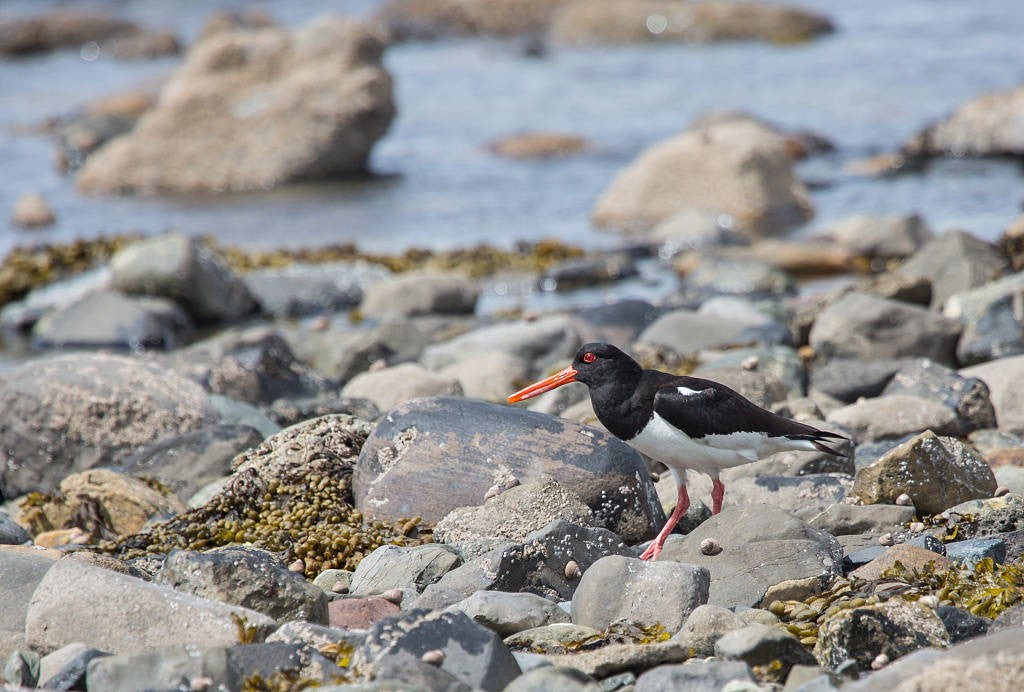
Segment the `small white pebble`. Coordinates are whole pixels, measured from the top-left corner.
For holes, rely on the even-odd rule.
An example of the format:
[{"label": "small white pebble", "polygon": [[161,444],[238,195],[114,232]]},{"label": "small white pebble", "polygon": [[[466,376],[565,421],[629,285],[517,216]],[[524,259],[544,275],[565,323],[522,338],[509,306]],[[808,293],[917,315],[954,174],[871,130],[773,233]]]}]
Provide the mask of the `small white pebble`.
[{"label": "small white pebble", "polygon": [[912,498],[906,493],[902,493],[895,499],[895,504],[901,506],[912,506],[913,504]]},{"label": "small white pebble", "polygon": [[380,371],[387,368],[389,364],[386,359],[382,358],[372,362],[368,369],[371,372],[375,372]]},{"label": "small white pebble", "polygon": [[911,532],[918,533],[923,532],[925,528],[925,524],[922,522],[911,522],[908,527]]},{"label": "small white pebble", "polygon": [[885,533],[878,538],[878,544],[885,546],[892,546],[895,542],[892,533]]},{"label": "small white pebble", "polygon": [[393,588],[381,593],[380,596],[386,600],[396,604],[400,604],[403,598],[403,593],[401,589],[397,588]]},{"label": "small white pebble", "polygon": [[189,688],[194,692],[203,692],[211,687],[214,682],[211,677],[201,676],[195,676],[189,682]]},{"label": "small white pebble", "polygon": [[331,586],[331,590],[333,593],[346,594],[349,592],[349,586],[341,581],[337,581]]},{"label": "small white pebble", "polygon": [[939,606],[939,601],[938,597],[933,594],[929,594],[922,596],[918,599],[918,603],[924,606],[934,609]]},{"label": "small white pebble", "polygon": [[716,539],[712,538],[706,538],[701,541],[700,548],[701,553],[705,555],[717,555],[722,551],[722,547]]},{"label": "small white pebble", "polygon": [[1004,486],[997,486],[993,494],[993,497],[1000,497],[1009,494],[1010,491],[1008,487]]},{"label": "small white pebble", "polygon": [[297,559],[288,566],[288,569],[293,572],[302,573],[305,571],[305,564],[303,559]]},{"label": "small white pebble", "polygon": [[564,572],[567,580],[575,580],[580,578],[582,573],[579,565],[575,560],[571,560],[566,563]]},{"label": "small white pebble", "polygon": [[323,331],[327,329],[330,325],[330,321],[325,317],[320,316],[312,320],[309,326],[314,331]]},{"label": "small white pebble", "polygon": [[889,662],[889,657],[884,653],[880,653],[873,659],[870,666],[872,670],[879,670],[885,667]]},{"label": "small white pebble", "polygon": [[439,649],[434,649],[426,652],[421,655],[421,660],[424,662],[434,666],[439,666],[443,664],[445,657],[444,652]]},{"label": "small white pebble", "polygon": [[484,496],[484,500],[485,502],[490,499],[499,495],[502,491],[499,485],[496,484],[490,487],[486,492]]},{"label": "small white pebble", "polygon": [[757,369],[759,365],[759,356],[753,355],[744,359],[741,363],[741,368],[748,371],[753,371]]}]

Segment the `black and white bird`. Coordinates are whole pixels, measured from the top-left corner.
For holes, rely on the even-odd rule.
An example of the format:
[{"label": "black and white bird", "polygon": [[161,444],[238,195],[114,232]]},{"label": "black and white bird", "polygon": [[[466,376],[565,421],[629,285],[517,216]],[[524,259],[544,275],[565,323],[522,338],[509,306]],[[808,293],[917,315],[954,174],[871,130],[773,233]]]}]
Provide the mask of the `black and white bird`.
[{"label": "black and white bird", "polygon": [[710,380],[645,369],[620,349],[606,343],[587,343],[577,351],[571,366],[508,397],[509,403],[523,401],[571,382],[582,382],[588,386],[594,411],[598,419],[611,433],[645,455],[666,465],[673,473],[677,486],[677,504],[665,526],[641,556],[645,560],[656,558],[673,528],[689,507],[685,471],[691,469],[710,475],[713,482],[713,514],[720,513],[725,490],[719,475],[722,470],[749,463],[774,453],[789,450],[820,451],[839,456],[841,452],[829,445],[845,442],[844,436],[794,421],[761,408],[727,386]]}]

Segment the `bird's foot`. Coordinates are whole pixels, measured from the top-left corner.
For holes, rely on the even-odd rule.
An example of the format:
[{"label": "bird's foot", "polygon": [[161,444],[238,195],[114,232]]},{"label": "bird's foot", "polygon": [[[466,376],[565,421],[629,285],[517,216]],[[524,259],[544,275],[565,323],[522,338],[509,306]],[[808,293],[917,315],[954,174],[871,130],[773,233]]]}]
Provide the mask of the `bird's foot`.
[{"label": "bird's foot", "polygon": [[656,540],[648,546],[648,548],[638,557],[642,560],[647,561],[656,559],[663,549],[663,543]]}]

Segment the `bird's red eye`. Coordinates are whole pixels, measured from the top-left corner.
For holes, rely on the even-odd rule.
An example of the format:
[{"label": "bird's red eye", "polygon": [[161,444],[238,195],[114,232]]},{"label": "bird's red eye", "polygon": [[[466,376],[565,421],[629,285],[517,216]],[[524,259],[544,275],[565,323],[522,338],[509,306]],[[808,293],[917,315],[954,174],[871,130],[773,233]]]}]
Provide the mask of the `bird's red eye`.
[{"label": "bird's red eye", "polygon": [[591,363],[596,360],[596,356],[593,352],[588,352],[583,355],[582,360],[586,363]]}]

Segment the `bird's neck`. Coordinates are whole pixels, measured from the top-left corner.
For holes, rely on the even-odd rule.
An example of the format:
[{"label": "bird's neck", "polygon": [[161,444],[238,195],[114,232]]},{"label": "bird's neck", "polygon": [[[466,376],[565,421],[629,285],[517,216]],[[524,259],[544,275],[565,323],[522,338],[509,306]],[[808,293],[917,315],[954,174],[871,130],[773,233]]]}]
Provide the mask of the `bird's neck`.
[{"label": "bird's neck", "polygon": [[610,432],[621,439],[631,439],[650,418],[652,410],[646,410],[635,394],[641,380],[641,372],[628,373],[615,379],[590,388],[591,401],[597,418]]}]

